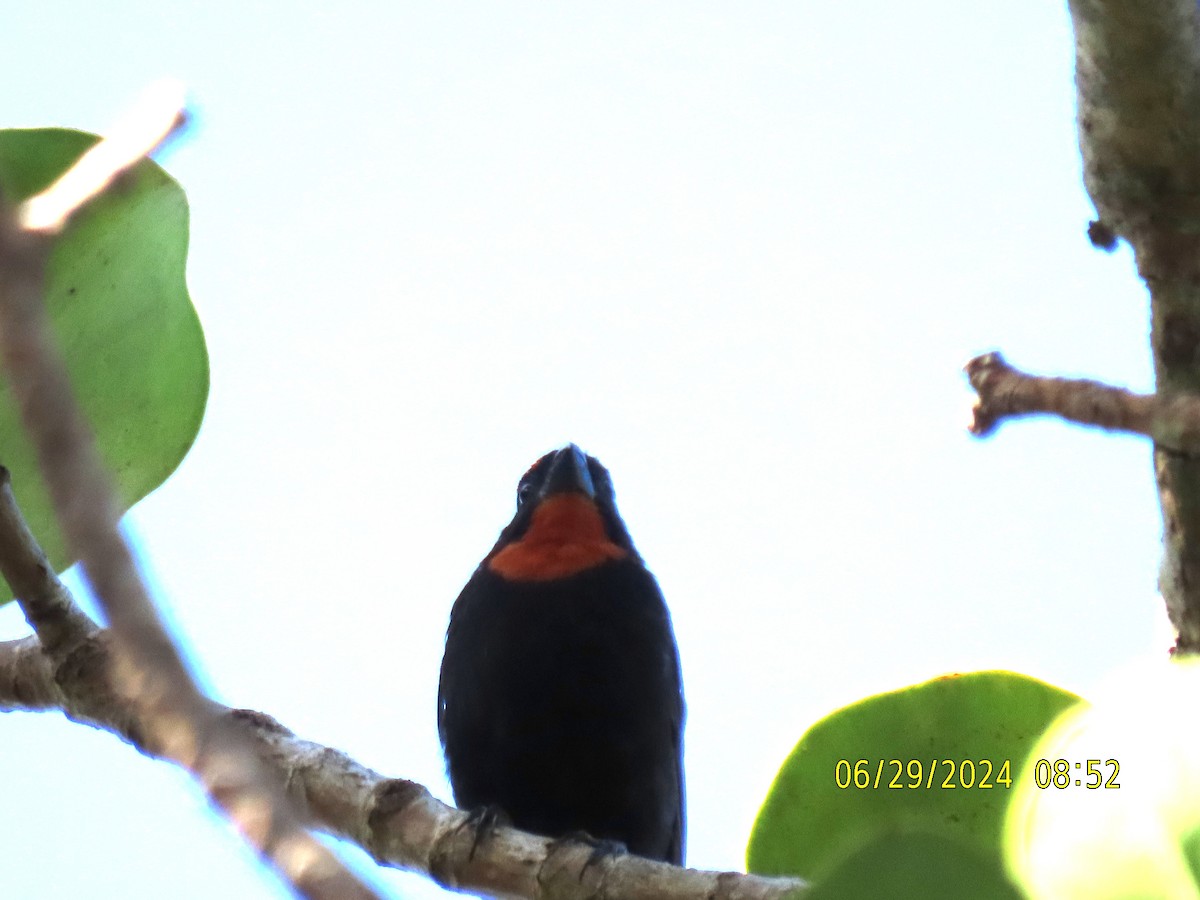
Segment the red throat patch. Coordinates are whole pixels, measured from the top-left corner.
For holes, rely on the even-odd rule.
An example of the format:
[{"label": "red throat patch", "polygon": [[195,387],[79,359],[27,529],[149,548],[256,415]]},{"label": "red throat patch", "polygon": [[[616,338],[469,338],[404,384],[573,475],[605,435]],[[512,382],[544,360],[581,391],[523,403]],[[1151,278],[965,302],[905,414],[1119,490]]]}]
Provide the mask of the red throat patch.
[{"label": "red throat patch", "polygon": [[507,579],[517,581],[548,581],[573,575],[611,559],[628,557],[628,552],[608,539],[601,515],[593,502],[581,494],[557,494],[543,500],[534,511],[529,527],[520,539],[504,547],[487,562],[488,569]]}]

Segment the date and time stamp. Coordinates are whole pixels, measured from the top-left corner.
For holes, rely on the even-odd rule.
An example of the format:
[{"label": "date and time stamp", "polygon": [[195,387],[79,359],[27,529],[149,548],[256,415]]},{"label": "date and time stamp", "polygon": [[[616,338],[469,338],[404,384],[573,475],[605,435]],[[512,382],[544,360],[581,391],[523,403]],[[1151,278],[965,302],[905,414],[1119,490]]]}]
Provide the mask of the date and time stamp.
[{"label": "date and time stamp", "polygon": [[[1014,782],[1012,760],[932,759],[838,759],[834,767],[834,780],[837,788],[845,790],[932,790],[1011,789]],[[1038,789],[1119,789],[1120,763],[1115,759],[1091,759],[1075,761],[1064,759],[1038,759],[1033,768],[1034,783]]]}]

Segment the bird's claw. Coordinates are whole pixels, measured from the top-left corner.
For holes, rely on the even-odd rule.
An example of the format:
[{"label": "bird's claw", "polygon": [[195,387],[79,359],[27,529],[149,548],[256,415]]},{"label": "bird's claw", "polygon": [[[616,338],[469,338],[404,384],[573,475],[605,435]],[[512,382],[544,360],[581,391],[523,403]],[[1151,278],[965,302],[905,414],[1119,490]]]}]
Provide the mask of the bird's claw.
[{"label": "bird's claw", "polygon": [[473,839],[467,860],[473,860],[479,847],[491,839],[498,827],[510,827],[512,823],[507,813],[501,807],[490,805],[483,805],[469,811],[466,819],[458,826],[459,830],[469,828],[473,829]]},{"label": "bird's claw", "polygon": [[551,845],[555,847],[568,843],[582,843],[591,848],[591,852],[580,873],[581,880],[589,868],[610,857],[621,856],[629,852],[625,844],[616,840],[596,838],[585,831],[573,831],[555,839]]}]

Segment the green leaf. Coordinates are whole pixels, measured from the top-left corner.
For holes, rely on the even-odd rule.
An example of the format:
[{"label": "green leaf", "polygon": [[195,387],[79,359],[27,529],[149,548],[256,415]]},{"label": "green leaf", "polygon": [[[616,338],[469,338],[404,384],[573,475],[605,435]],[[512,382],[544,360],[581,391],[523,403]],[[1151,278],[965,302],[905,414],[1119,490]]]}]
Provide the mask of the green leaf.
[{"label": "green leaf", "polygon": [[1097,693],[1094,704],[1072,707],[1057,719],[1033,749],[1013,797],[1006,826],[1006,851],[1010,869],[1031,898],[1082,898],[1104,900],[1133,897],[1199,898],[1200,858],[1200,723],[1193,714],[1200,691],[1200,661],[1183,660],[1125,669],[1119,678]]},{"label": "green leaf", "polygon": [[903,690],[871,697],[835,712],[809,729],[782,767],[757,817],[747,852],[749,870],[764,874],[796,875],[818,883],[859,850],[883,838],[915,831],[954,841],[1000,864],[1003,818],[1012,790],[1001,782],[1006,774],[1014,785],[1031,745],[1060,711],[1078,700],[1074,695],[1031,678],[1008,672],[982,672],[941,677]]},{"label": "green leaf", "polygon": [[[90,421],[125,510],[164,482],[182,460],[199,430],[208,391],[208,362],[203,333],[184,281],[189,222],[186,198],[180,186],[152,161],[143,161],[105,195],[92,202],[54,246],[47,273],[46,296],[50,317],[68,365],[76,395]],[[0,189],[10,201],[21,201],[47,187],[97,140],[96,136],[63,129],[0,130]],[[0,395],[0,463],[12,470],[14,491],[28,521],[57,571],[71,564],[28,443],[25,439],[8,389]],[[8,587],[0,582],[0,604],[12,598]]]},{"label": "green leaf", "polygon": [[919,832],[909,832],[904,834],[883,836],[856,851],[803,897],[807,900],[878,900],[882,897],[927,900],[1022,900],[1022,896],[995,861],[947,838]]}]

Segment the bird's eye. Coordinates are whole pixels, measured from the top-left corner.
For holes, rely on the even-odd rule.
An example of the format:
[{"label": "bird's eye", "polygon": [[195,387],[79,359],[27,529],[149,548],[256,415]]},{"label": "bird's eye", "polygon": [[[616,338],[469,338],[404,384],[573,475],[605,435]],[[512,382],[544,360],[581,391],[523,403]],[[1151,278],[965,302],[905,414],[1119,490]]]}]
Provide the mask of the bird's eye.
[{"label": "bird's eye", "polygon": [[517,494],[517,503],[519,508],[522,505],[532,496],[533,490],[533,486],[532,482],[523,482],[519,484]]}]

